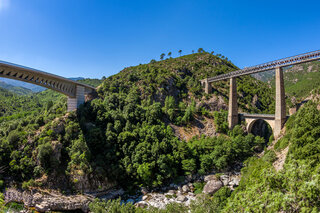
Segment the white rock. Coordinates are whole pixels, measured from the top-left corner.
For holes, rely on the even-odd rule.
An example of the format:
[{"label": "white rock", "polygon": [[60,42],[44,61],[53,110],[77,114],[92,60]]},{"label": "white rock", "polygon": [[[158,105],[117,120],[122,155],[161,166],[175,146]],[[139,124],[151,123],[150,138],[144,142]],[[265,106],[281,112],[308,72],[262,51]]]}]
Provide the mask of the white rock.
[{"label": "white rock", "polygon": [[190,187],[188,185],[184,185],[182,188],[182,192],[185,193],[191,192],[190,191]]},{"label": "white rock", "polygon": [[220,178],[221,181],[223,182],[224,186],[227,186],[229,182],[229,176],[227,175],[221,175]]},{"label": "white rock", "polygon": [[204,177],[204,181],[207,182],[208,182],[212,180],[217,180],[217,179],[216,175],[208,175]]},{"label": "white rock", "polygon": [[144,201],[139,201],[141,202],[136,203],[134,206],[142,208],[144,208],[148,206],[148,203]]},{"label": "white rock", "polygon": [[170,195],[171,195],[171,196],[175,194],[175,191],[174,190],[170,190],[165,194]]},{"label": "white rock", "polygon": [[184,202],[187,201],[187,197],[182,195],[179,195],[176,200],[180,202]]},{"label": "white rock", "polygon": [[194,197],[196,195],[194,193],[190,192],[188,192],[188,196]]},{"label": "white rock", "polygon": [[223,185],[223,183],[219,180],[211,180],[204,186],[203,191],[203,193],[208,194],[213,194],[220,189]]},{"label": "white rock", "polygon": [[145,195],[148,193],[148,190],[144,187],[141,188],[141,192],[144,196]]},{"label": "white rock", "polygon": [[238,186],[240,182],[241,178],[240,176],[232,176],[231,179],[230,183],[229,184],[229,185],[234,186]]}]

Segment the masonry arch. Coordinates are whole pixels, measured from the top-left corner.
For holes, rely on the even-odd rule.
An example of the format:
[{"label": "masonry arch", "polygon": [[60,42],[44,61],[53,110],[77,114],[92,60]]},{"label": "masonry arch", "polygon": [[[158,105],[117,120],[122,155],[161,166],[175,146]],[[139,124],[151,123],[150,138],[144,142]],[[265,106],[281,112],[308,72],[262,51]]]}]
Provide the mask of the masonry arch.
[{"label": "masonry arch", "polygon": [[251,133],[257,136],[260,136],[264,138],[266,142],[268,142],[271,135],[274,135],[274,120],[272,120],[257,118],[259,119],[253,119],[247,120],[247,129],[248,133]]}]

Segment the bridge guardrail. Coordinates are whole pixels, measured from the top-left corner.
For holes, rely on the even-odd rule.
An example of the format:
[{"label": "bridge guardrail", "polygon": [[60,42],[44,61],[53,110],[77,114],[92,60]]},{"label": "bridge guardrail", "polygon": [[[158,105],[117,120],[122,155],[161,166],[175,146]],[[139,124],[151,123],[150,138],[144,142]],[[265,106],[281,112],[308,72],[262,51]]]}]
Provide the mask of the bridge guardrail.
[{"label": "bridge guardrail", "polygon": [[255,73],[262,72],[274,69],[278,67],[288,66],[303,63],[310,61],[319,60],[320,58],[320,50],[310,52],[294,56],[281,59],[265,63],[250,67],[239,70],[232,72],[209,78],[207,79],[208,83],[227,79],[244,75],[254,74]]}]

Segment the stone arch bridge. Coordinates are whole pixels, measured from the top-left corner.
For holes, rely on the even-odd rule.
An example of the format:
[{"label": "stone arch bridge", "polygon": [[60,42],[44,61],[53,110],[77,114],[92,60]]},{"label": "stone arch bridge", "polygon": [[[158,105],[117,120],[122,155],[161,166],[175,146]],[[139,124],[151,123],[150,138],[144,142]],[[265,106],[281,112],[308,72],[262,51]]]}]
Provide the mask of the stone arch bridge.
[{"label": "stone arch bridge", "polygon": [[[211,93],[212,89],[211,82],[214,82],[223,80],[230,79],[229,99],[228,120],[228,125],[231,130],[239,121],[239,117],[244,119],[247,124],[247,129],[249,133],[255,121],[260,119],[266,121],[270,125],[273,130],[274,136],[278,137],[287,119],[286,111],[285,94],[283,74],[282,67],[290,66],[320,59],[320,50],[317,51],[315,51],[294,56],[277,60],[246,68],[236,71],[208,78],[201,80],[201,83],[204,87],[206,93]],[[239,115],[238,110],[237,98],[236,77],[267,71],[270,70],[275,70],[275,80],[276,94],[275,101],[276,99],[275,114],[273,115],[249,114],[245,114]]]},{"label": "stone arch bridge", "polygon": [[72,111],[78,108],[79,105],[85,102],[86,98],[92,97],[96,95],[96,90],[94,87],[59,76],[38,70],[23,66],[3,61],[0,61],[0,77],[13,79],[41,86],[46,88],[51,89],[67,96],[68,97],[67,106],[68,104],[67,110]]}]

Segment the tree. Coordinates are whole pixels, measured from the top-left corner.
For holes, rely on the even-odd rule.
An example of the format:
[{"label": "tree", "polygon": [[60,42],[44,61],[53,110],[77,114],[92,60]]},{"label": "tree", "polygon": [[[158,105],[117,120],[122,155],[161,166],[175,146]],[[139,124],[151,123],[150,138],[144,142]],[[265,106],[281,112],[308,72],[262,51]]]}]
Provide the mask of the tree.
[{"label": "tree", "polygon": [[192,50],[192,54],[194,54],[194,52],[196,51]]},{"label": "tree", "polygon": [[49,143],[42,144],[38,146],[38,153],[37,158],[39,161],[42,167],[46,169],[49,169],[51,164],[51,159],[53,151],[51,144],[48,142]]},{"label": "tree", "polygon": [[204,49],[203,48],[199,48],[198,51],[198,53],[203,53],[204,51]]},{"label": "tree", "polygon": [[165,100],[165,111],[168,116],[169,116],[170,120],[173,120],[175,115],[175,101],[173,96],[167,96]]},{"label": "tree", "polygon": [[163,52],[160,56],[160,60],[163,60],[165,56],[165,54]]},{"label": "tree", "polygon": [[181,57],[182,50],[177,51],[179,52],[179,53]]},{"label": "tree", "polygon": [[47,103],[46,107],[46,111],[49,111],[50,109],[53,105],[53,101],[51,100],[50,99]]},{"label": "tree", "polygon": [[169,56],[171,59],[172,52],[169,52],[168,54],[168,58]]},{"label": "tree", "polygon": [[2,211],[4,207],[4,202],[3,195],[4,194],[0,193],[0,211]]},{"label": "tree", "polygon": [[186,160],[182,160],[182,168],[185,172],[186,175],[189,175],[195,172],[196,170],[196,164],[195,159],[184,159]]}]

